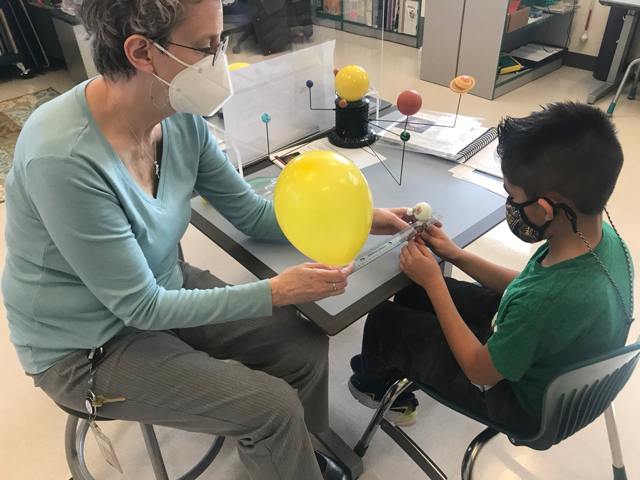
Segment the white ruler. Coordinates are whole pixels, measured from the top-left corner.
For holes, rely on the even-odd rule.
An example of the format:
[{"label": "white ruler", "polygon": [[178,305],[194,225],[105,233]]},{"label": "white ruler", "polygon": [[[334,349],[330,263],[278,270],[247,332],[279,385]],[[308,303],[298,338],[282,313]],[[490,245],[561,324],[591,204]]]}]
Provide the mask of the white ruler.
[{"label": "white ruler", "polygon": [[418,221],[396,234],[384,242],[372,248],[355,259],[355,264],[353,272],[355,272],[402,244],[408,241],[430,226],[441,220],[442,216],[434,213],[427,221]]}]

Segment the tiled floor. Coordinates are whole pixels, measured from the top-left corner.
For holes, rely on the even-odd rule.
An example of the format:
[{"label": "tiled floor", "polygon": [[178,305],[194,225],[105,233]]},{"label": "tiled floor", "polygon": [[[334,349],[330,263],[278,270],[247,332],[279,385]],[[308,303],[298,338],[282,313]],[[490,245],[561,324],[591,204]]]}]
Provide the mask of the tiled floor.
[{"label": "tiled floor", "polygon": [[[0,321],[0,476],[2,480],[67,479],[69,475],[65,462],[63,443],[65,416],[22,372],[10,342],[6,322]],[[504,436],[492,441],[481,455],[476,468],[476,478],[491,480],[533,479],[572,480],[603,480],[612,476],[604,421],[600,419],[573,437],[545,453],[513,447]],[[384,61],[380,60],[378,42],[347,34],[337,36],[336,66],[359,62],[368,70],[383,98],[393,100],[403,89],[412,88],[422,93],[425,108],[450,111],[455,108],[456,97],[448,90],[419,80],[419,50],[388,43],[384,46]],[[492,102],[470,96],[464,97],[461,113],[485,118],[485,125],[494,125],[503,115],[521,116],[545,103],[562,100],[585,101],[592,76],[586,71],[564,68]],[[635,257],[640,259],[640,196],[638,192],[640,141],[640,106],[622,99],[614,116],[626,157],[626,163],[610,205],[611,214]],[[466,445],[482,428],[420,394],[420,422],[407,430],[451,479],[459,478],[459,467]],[[358,350],[363,324],[362,320],[331,340],[331,422],[335,430],[351,445],[355,444],[372,412],[355,402],[345,387],[349,376],[348,359]],[[88,440],[90,467],[97,478],[153,479],[138,426],[114,421],[103,426],[114,443],[125,472],[124,477],[117,474],[101,460],[93,439]],[[620,431],[630,479],[640,478],[640,436],[640,414],[637,407],[640,393],[640,375],[636,374],[615,402]],[[364,480],[427,478],[384,433],[378,433],[365,459]],[[196,265],[208,268],[229,283],[250,282],[253,277],[191,227],[183,242],[187,259]],[[530,247],[520,242],[502,224],[468,248],[489,259],[513,268],[522,268],[531,252]],[[206,448],[208,437],[165,429],[157,429],[170,474],[185,472]],[[0,84],[0,100],[50,87],[62,92],[73,86],[64,70],[33,79]],[[232,440],[228,441],[213,465],[202,478],[236,480],[248,478],[235,452]],[[317,28],[313,37],[316,42],[334,38],[333,30]],[[230,61],[260,61],[261,55],[244,52],[238,56],[231,55]],[[4,229],[6,211],[4,203],[0,208],[0,223]],[[5,244],[0,241],[0,262],[4,261]],[[635,325],[630,338],[637,338],[640,326]],[[4,307],[0,307],[0,318],[5,316]]]}]

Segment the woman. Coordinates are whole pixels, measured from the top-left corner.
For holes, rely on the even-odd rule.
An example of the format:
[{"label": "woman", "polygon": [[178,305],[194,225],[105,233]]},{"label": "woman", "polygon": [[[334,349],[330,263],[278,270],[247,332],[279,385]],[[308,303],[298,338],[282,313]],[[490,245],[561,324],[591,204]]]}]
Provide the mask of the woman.
[{"label": "woman", "polygon": [[[76,0],[74,9],[89,33],[94,61],[101,76],[84,83],[40,108],[27,122],[17,143],[14,165],[6,180],[8,253],[2,287],[13,342],[26,372],[56,403],[84,411],[85,391],[126,400],[101,406],[98,415],[238,438],[239,453],[252,479],[323,479],[307,433],[327,429],[327,336],[314,325],[278,307],[343,294],[352,266],[340,270],[312,263],[293,267],[271,279],[240,286],[227,286],[209,273],[178,261],[177,245],[189,224],[191,191],[195,189],[243,233],[263,238],[284,238],[275,219],[272,204],[258,197],[237,174],[208,131],[201,114],[211,113],[225,98],[226,60],[219,48],[223,11],[219,0]],[[373,233],[390,233],[406,226],[400,209],[375,211]],[[94,374],[87,354],[97,347],[98,363]]]}]

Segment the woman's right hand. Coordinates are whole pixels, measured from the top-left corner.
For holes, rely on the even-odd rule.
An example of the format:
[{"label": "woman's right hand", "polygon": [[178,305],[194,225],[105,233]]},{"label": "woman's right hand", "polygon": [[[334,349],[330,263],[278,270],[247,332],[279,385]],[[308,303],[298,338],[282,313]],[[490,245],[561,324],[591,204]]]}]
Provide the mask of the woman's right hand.
[{"label": "woman's right hand", "polygon": [[420,237],[424,242],[425,245],[432,250],[432,252],[443,260],[450,263],[455,263],[455,262],[462,252],[461,248],[454,244],[452,240],[443,232],[441,228],[442,224],[439,222],[432,226],[428,227],[425,231],[421,232]]},{"label": "woman's right hand", "polygon": [[276,277],[269,279],[272,295],[272,306],[279,306],[318,301],[322,299],[344,293],[347,285],[347,278],[355,266],[353,262],[345,267],[338,268],[316,263],[306,263],[286,269]]}]

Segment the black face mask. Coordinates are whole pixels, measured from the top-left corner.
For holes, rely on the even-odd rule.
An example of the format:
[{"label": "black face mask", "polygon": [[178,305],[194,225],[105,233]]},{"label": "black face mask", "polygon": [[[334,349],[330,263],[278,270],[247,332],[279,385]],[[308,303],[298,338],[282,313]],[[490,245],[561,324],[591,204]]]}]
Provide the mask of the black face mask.
[{"label": "black face mask", "polygon": [[533,224],[525,213],[524,208],[535,203],[541,198],[546,200],[553,208],[555,214],[558,209],[563,210],[571,223],[574,233],[578,233],[577,224],[577,217],[574,211],[565,204],[556,203],[545,197],[541,197],[521,203],[514,202],[512,197],[508,197],[506,204],[506,216],[508,225],[513,234],[523,241],[529,243],[535,243],[542,240],[547,229],[553,220],[551,220],[540,226]]}]

